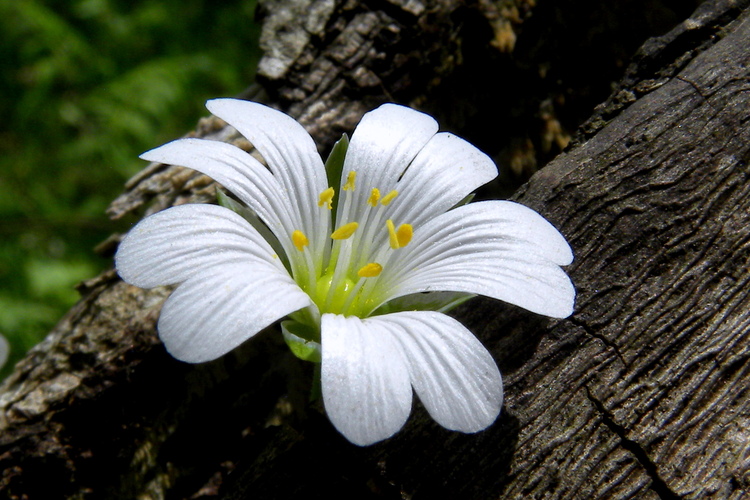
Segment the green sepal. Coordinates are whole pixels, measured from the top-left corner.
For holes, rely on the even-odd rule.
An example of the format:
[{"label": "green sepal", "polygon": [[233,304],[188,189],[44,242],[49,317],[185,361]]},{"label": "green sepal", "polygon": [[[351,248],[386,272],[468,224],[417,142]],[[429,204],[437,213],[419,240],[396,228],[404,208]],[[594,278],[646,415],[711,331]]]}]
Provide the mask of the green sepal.
[{"label": "green sepal", "polygon": [[[348,148],[349,140],[347,134],[342,134],[342,137],[334,145],[325,163],[325,168],[327,176],[328,185],[338,191],[340,188],[344,162]],[[334,196],[332,203],[332,210],[333,218],[335,218],[338,197]]]},{"label": "green sepal", "polygon": [[316,329],[308,325],[305,325],[292,320],[288,320],[281,322],[282,335],[285,341],[294,355],[303,360],[318,363],[320,363],[322,358],[321,351],[321,344],[314,339],[319,338],[319,334]]},{"label": "green sepal", "polygon": [[258,216],[255,211],[230,197],[221,190],[217,188],[216,192],[218,205],[231,210],[241,216],[253,227],[257,230],[264,239],[268,242],[287,270],[291,272],[289,262],[281,244],[278,239]]},{"label": "green sepal", "polygon": [[451,210],[465,205],[469,203],[475,198],[476,194],[475,193],[471,193],[468,195],[451,208]]},{"label": "green sepal", "polygon": [[425,293],[418,293],[396,298],[382,305],[374,311],[373,315],[379,315],[407,311],[435,311],[443,313],[447,312],[474,297],[476,295],[460,292],[429,292]]}]

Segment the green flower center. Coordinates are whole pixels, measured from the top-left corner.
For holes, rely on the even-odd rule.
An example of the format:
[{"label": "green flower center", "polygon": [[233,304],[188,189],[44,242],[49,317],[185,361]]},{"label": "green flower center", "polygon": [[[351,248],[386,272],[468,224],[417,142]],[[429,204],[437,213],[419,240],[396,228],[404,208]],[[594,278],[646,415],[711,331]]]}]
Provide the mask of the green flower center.
[{"label": "green flower center", "polygon": [[[352,243],[355,233],[371,240],[373,234],[364,223],[362,227],[358,221],[349,221],[336,228],[330,235],[330,258],[321,275],[316,277],[314,288],[311,284],[313,280],[298,279],[299,284],[309,295],[321,313],[332,313],[352,316],[365,317],[378,306],[377,299],[378,295],[377,284],[378,279],[388,261],[389,255],[382,252],[375,252],[376,261],[362,263],[362,252],[370,249],[369,241],[360,241],[356,250]],[[387,220],[381,230],[387,231],[390,249],[395,250],[405,247],[411,241],[413,230],[411,224],[402,224],[396,228],[392,220]],[[373,188],[367,201],[366,212],[381,209],[389,204],[399,195],[395,190],[381,197],[379,189]],[[301,253],[309,252],[309,239],[301,230],[295,230],[290,236],[294,247]],[[335,203],[335,191],[330,186],[319,195],[318,207],[331,210]],[[347,180],[342,188],[343,192],[353,193],[356,188],[356,171],[350,171],[347,176]],[[312,268],[313,256],[304,255],[308,273]],[[345,195],[344,204],[350,204],[352,199],[352,195]],[[365,220],[383,220],[378,217],[371,217],[366,213]],[[294,276],[310,276],[307,272],[298,272]],[[344,214],[349,213],[345,206]]]}]

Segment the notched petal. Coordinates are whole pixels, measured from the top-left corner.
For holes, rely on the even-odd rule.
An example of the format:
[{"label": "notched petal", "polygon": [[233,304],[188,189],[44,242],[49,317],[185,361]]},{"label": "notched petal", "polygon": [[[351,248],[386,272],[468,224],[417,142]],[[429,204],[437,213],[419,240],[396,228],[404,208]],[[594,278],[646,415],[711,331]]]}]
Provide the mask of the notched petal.
[{"label": "notched petal", "polygon": [[400,351],[387,334],[387,330],[380,322],[325,313],[322,318],[322,355],[321,378],[323,398],[326,411],[333,425],[352,443],[363,446],[375,443],[391,436],[403,426],[411,410],[412,393],[407,366]]},{"label": "notched petal", "polygon": [[158,323],[159,336],[168,350],[175,358],[192,363],[199,363],[215,359],[230,351],[275,321],[310,304],[310,298],[290,279],[285,279],[279,274],[265,272],[257,267],[244,264],[235,264],[204,270],[178,286],[164,304]]},{"label": "notched petal", "polygon": [[287,274],[280,260],[274,257],[274,251],[261,235],[240,216],[225,208],[212,205],[183,205],[168,209],[145,218],[130,231],[120,244],[115,259],[115,265],[121,277],[130,284],[145,288],[181,283],[203,269],[241,262],[253,263],[265,269],[273,269],[281,275]]},{"label": "notched petal", "polygon": [[503,201],[485,201],[460,207],[434,218],[415,232],[414,240],[384,270],[381,286],[392,295],[381,299],[386,301],[401,296],[424,291],[449,291],[479,294],[505,301],[525,308],[536,313],[558,318],[568,317],[573,311],[575,290],[569,277],[559,266],[572,261],[572,251],[562,235],[547,221],[533,210],[513,202]]},{"label": "notched petal", "polygon": [[488,156],[466,141],[452,134],[443,132],[435,135],[418,154],[397,185],[400,195],[394,207],[394,219],[405,220],[416,226],[420,225],[428,220],[445,212],[467,198],[474,190],[496,178],[498,171],[494,163]]},{"label": "notched petal", "polygon": [[503,388],[501,375],[492,357],[476,337],[459,322],[443,314],[434,312],[405,312],[382,317],[393,325],[392,336],[404,352],[408,365],[412,385],[428,412],[439,424],[449,429],[468,433],[479,432],[493,423],[499,414],[503,400]]}]

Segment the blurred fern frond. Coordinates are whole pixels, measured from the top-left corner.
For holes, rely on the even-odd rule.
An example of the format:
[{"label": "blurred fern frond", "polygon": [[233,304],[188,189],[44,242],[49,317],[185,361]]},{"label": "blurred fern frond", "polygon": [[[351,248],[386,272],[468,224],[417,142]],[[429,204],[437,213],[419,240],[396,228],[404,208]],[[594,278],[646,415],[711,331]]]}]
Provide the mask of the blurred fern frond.
[{"label": "blurred fern frond", "polygon": [[144,165],[137,155],[187,132],[205,112],[204,103],[207,98],[237,94],[251,82],[259,54],[258,44],[259,30],[252,20],[256,1],[227,0],[218,5],[210,0],[0,0],[0,160],[0,329],[12,344],[13,357],[0,376],[32,345],[44,335],[77,298],[73,286],[111,263],[93,255],[92,248],[113,231],[127,229],[113,227],[103,214],[108,202],[116,197],[125,181]]}]

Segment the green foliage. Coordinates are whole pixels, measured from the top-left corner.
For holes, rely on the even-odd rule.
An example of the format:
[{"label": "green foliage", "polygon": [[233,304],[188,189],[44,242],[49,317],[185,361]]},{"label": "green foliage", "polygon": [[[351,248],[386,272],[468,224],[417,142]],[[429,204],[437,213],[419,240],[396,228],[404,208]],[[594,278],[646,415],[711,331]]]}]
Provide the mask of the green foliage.
[{"label": "green foliage", "polygon": [[11,341],[12,350],[11,365],[30,347],[39,341],[78,298],[73,285],[112,264],[108,259],[95,257],[93,247],[113,231],[127,229],[110,223],[103,213],[107,205],[121,191],[123,183],[145,165],[137,157],[140,153],[185,133],[206,113],[203,103],[207,98],[237,94],[251,82],[259,54],[257,46],[258,28],[253,22],[255,1],[229,0],[218,4],[207,0],[0,0],[0,113],[3,118],[0,128],[0,331]]},{"label": "green foliage", "polygon": [[[347,150],[348,150],[349,140],[347,135],[343,134],[341,138],[334,145],[331,152],[326,160],[325,166],[329,188],[332,187],[336,190],[340,189],[342,178],[342,172]],[[334,197],[331,202],[332,225],[336,227],[335,215],[337,210],[338,197]]]}]

